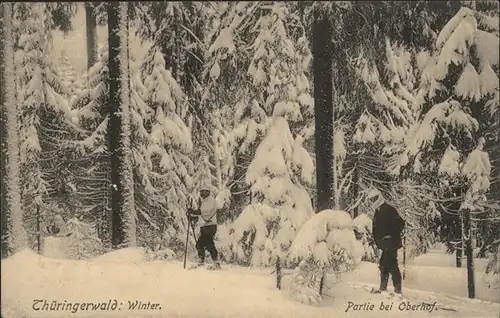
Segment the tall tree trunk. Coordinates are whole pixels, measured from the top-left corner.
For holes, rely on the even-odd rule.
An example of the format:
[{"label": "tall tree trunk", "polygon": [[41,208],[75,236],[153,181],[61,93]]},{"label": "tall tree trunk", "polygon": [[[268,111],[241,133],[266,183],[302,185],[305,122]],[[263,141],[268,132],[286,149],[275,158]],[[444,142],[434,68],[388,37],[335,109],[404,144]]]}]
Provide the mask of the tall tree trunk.
[{"label": "tall tree trunk", "polygon": [[331,33],[330,24],[327,17],[317,9],[314,15],[313,31],[313,64],[314,86],[315,120],[315,143],[316,165],[317,197],[316,212],[332,208],[335,204],[333,187],[334,183],[333,162],[334,158],[333,153],[333,108],[332,91],[333,87],[332,78]]},{"label": "tall tree trunk", "polygon": [[214,150],[212,155],[215,168],[216,186],[218,190],[222,189],[223,183],[222,178],[221,165],[221,161],[219,156],[219,152],[217,151],[218,143],[218,138],[220,134],[219,130],[214,128],[213,130],[212,137],[212,146]]},{"label": "tall tree trunk", "polygon": [[454,194],[452,200],[450,204],[446,209],[450,216],[451,217],[450,224],[449,234],[450,240],[455,242],[459,242],[455,248],[456,267],[458,268],[462,266],[463,244],[463,220],[460,213],[461,200],[462,192],[460,188],[456,188],[453,190]]},{"label": "tall tree trunk", "polygon": [[[0,30],[2,30],[1,38],[0,57],[0,83],[2,83],[1,87],[0,102],[1,111],[0,116],[0,127],[1,131],[0,136],[0,145],[1,149],[0,156],[1,161],[0,164],[0,176],[7,176],[8,157],[7,128],[6,122],[7,120],[7,106],[8,86],[4,84],[8,78],[6,67],[8,65],[12,65],[7,59],[7,51],[12,49],[8,40],[12,36],[8,26],[10,23],[10,19],[6,19],[10,14],[12,4],[8,3],[2,3],[0,6]],[[1,257],[3,258],[8,256],[11,252],[9,241],[9,216],[7,196],[7,187],[8,187],[6,178],[2,177],[0,179],[0,184],[1,224]]]},{"label": "tall tree trunk", "polygon": [[179,77],[178,71],[179,67],[178,62],[179,62],[178,55],[178,47],[179,47],[178,43],[181,39],[180,40],[179,25],[179,20],[178,15],[177,8],[173,7],[173,34],[174,44],[172,49],[171,47],[171,64],[172,76],[176,79],[178,83],[182,86],[183,83]]},{"label": "tall tree trunk", "polygon": [[87,68],[89,69],[96,63],[98,56],[97,28],[96,17],[94,11],[95,5],[89,2],[85,2],[86,27],[87,52]]},{"label": "tall tree trunk", "polygon": [[471,216],[471,211],[467,208],[464,212],[464,237],[463,239],[465,247],[465,251],[467,263],[467,275],[468,297],[471,298],[475,298],[475,290],[474,269],[474,265],[472,243]]},{"label": "tall tree trunk", "polygon": [[109,58],[108,62],[109,74],[109,121],[108,132],[109,148],[111,159],[111,199],[112,221],[112,244],[115,249],[124,246],[136,246],[136,221],[134,201],[133,174],[131,163],[130,138],[130,121],[129,68],[128,45],[128,19],[126,2],[109,2],[108,7],[108,40]]},{"label": "tall tree trunk", "polygon": [[41,229],[41,220],[40,205],[37,204],[36,207],[36,226],[37,240],[36,238],[37,246],[37,253],[40,254],[41,254],[42,248]]},{"label": "tall tree trunk", "polygon": [[[342,190],[341,182],[339,174],[339,169],[341,172],[341,165],[335,154],[335,150],[332,146],[332,155],[333,159],[332,163],[333,167],[332,169],[333,173],[333,190],[334,210],[341,210],[340,203],[340,198]],[[333,104],[333,96],[337,97],[333,84],[333,79],[336,75],[334,71],[335,71],[332,64],[332,71],[331,75],[332,81],[332,106]],[[332,113],[333,136],[335,136],[335,132],[337,128],[336,123],[335,111],[333,108]],[[333,147],[333,142],[332,145]]]},{"label": "tall tree trunk", "polygon": [[13,3],[4,2],[0,6],[0,23],[1,37],[0,60],[0,125],[1,169],[0,188],[1,216],[1,254],[2,258],[14,253],[26,245],[26,233],[23,226],[23,213],[20,194],[19,157],[19,142],[17,116],[17,106],[15,96],[14,67],[14,57],[12,19],[12,11]]},{"label": "tall tree trunk", "polygon": [[461,243],[460,246],[456,248],[456,256],[455,254],[456,262],[456,267],[458,268],[462,267],[462,261],[463,251],[463,247]]},{"label": "tall tree trunk", "polygon": [[[354,199],[354,202],[356,202],[358,198],[359,194],[359,169],[357,163],[356,164],[354,167],[352,183],[352,191]],[[356,204],[356,205],[353,210],[353,218],[356,218],[359,214],[359,205]]]}]

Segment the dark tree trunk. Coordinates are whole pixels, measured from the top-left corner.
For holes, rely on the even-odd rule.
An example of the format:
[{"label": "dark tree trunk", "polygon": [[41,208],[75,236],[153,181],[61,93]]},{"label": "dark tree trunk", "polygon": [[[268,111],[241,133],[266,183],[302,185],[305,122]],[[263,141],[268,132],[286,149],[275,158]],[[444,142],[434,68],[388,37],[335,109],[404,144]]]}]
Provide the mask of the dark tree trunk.
[{"label": "dark tree trunk", "polygon": [[[359,170],[357,164],[356,164],[354,168],[353,174],[352,187],[354,201],[356,204],[359,194]],[[357,217],[359,214],[359,209],[358,205],[356,205],[353,210],[353,219]]]},{"label": "dark tree trunk", "polygon": [[459,215],[460,211],[458,208],[455,213],[459,214],[458,217],[457,230],[456,228],[457,233],[455,236],[459,243],[458,244],[456,251],[456,267],[461,269],[462,265],[462,261],[464,248],[463,233],[463,218]]},{"label": "dark tree trunk", "polygon": [[458,268],[462,267],[462,252],[463,250],[461,245],[456,248],[456,267]]},{"label": "dark tree trunk", "polygon": [[85,2],[86,27],[87,52],[87,68],[89,69],[96,63],[98,55],[97,27],[96,17],[94,11],[95,4],[89,2]]},{"label": "dark tree trunk", "polygon": [[317,199],[316,207],[318,212],[327,209],[333,208],[335,202],[333,186],[334,182],[333,163],[334,158],[333,153],[333,107],[332,92],[333,86],[332,79],[331,32],[330,23],[327,17],[322,14],[319,10],[316,10],[314,20],[312,33],[313,40],[312,42],[314,86],[315,120],[315,143],[316,165]]},{"label": "dark tree trunk", "polygon": [[1,214],[0,212],[1,232],[1,258],[5,257],[16,251],[21,245],[23,239],[19,236],[24,232],[22,219],[23,215],[21,204],[20,192],[19,159],[17,116],[17,110],[15,96],[14,67],[14,57],[12,16],[13,4],[6,2],[0,5],[0,121],[0,194]]},{"label": "dark tree trunk", "polygon": [[463,226],[462,222],[462,218],[460,215],[460,211],[462,191],[458,188],[453,190],[454,194],[450,199],[449,203],[446,204],[445,212],[443,221],[448,224],[447,229],[447,233],[448,241],[455,250],[456,264],[458,268],[462,266],[463,246],[463,239],[462,230]]},{"label": "dark tree trunk", "polygon": [[129,110],[128,51],[127,38],[121,38],[128,36],[127,31],[128,22],[127,11],[127,2],[109,2],[108,7],[108,42],[109,58],[108,62],[109,74],[109,95],[108,108],[109,114],[108,137],[111,160],[111,193],[112,227],[112,245],[114,249],[124,246],[132,246],[136,244],[134,203],[132,168],[130,162],[130,114]]},{"label": "dark tree trunk", "polygon": [[37,203],[36,210],[36,222],[37,240],[37,253],[40,254],[41,254],[42,247],[41,244],[42,244],[41,239],[41,220],[40,207]]},{"label": "dark tree trunk", "polygon": [[402,259],[403,268],[402,279],[405,280],[406,270],[406,236],[407,236],[406,232],[406,228],[405,226],[403,237],[403,261]]},{"label": "dark tree trunk", "polygon": [[281,262],[279,255],[276,260],[276,269],[275,267],[276,275],[276,285],[277,289],[281,290],[281,284],[282,276],[281,265],[280,261]]},{"label": "dark tree trunk", "polygon": [[6,61],[6,52],[8,49],[9,28],[7,27],[10,21],[4,17],[10,16],[11,7],[11,3],[0,4],[0,23],[1,39],[0,56],[0,83],[2,83],[1,87],[0,102],[1,111],[0,116],[0,144],[1,148],[0,157],[1,160],[0,165],[0,176],[2,176],[0,179],[0,185],[1,223],[1,258],[7,257],[11,253],[9,243],[8,245],[9,230],[8,226],[9,220],[9,209],[7,197],[7,179],[3,176],[7,175],[8,156],[7,145],[7,111],[6,113],[7,101],[6,97],[8,88],[5,84],[7,79],[6,65],[12,61]]},{"label": "dark tree trunk", "polygon": [[180,66],[178,63],[179,63],[178,50],[179,45],[178,43],[183,40],[181,38],[180,40],[179,25],[180,21],[179,20],[178,13],[176,9],[174,9],[173,12],[173,38],[176,40],[171,52],[171,63],[172,75],[178,82],[182,87],[182,83],[183,84],[180,78],[179,77],[178,70]]},{"label": "dark tree trunk", "polygon": [[[9,224],[9,215],[7,201],[7,182],[6,178],[2,177],[0,181],[1,185],[0,192],[1,216],[0,220],[1,230],[1,258],[7,257],[11,253],[10,248],[8,243],[9,231],[8,222]],[[1,133],[0,131],[1,143],[1,160],[0,164],[1,166],[0,175],[5,176],[7,172],[6,170],[7,164],[6,141],[5,117],[4,118],[3,108],[0,120],[0,125]],[[0,72],[3,72],[3,67],[0,67]],[[1,95],[0,93],[0,98],[4,96],[3,91]],[[3,99],[2,102],[2,109],[3,107]],[[0,76],[4,77],[2,73]]]},{"label": "dark tree trunk", "polygon": [[472,243],[471,218],[471,211],[468,209],[464,209],[464,235],[465,251],[467,262],[467,275],[468,297],[471,298],[475,298],[475,291],[474,268],[473,252]]}]

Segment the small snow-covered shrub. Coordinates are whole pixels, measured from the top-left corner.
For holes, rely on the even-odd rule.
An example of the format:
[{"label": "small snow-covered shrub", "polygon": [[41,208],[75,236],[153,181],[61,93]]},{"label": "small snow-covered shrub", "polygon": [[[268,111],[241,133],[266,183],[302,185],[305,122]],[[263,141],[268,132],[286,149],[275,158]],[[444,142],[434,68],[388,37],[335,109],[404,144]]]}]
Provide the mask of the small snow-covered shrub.
[{"label": "small snow-covered shrub", "polygon": [[377,257],[377,250],[374,244],[373,236],[371,232],[372,232],[372,219],[368,215],[363,213],[358,216],[353,220],[354,230],[357,238],[363,245],[364,250],[364,254],[361,261],[375,262]]},{"label": "small snow-covered shrub", "polygon": [[76,217],[71,219],[66,222],[66,233],[61,233],[67,237],[64,241],[64,252],[69,259],[77,259],[77,260],[90,258],[106,253],[105,249],[101,241],[98,237],[94,226],[79,220]]},{"label": "small snow-covered shrub", "polygon": [[215,243],[217,249],[219,253],[219,259],[225,262],[231,263],[231,262],[235,261],[234,259],[233,246],[234,246],[231,235],[232,231],[230,224],[223,224],[218,226]]},{"label": "small snow-covered shrub", "polygon": [[489,255],[489,260],[487,266],[486,271],[483,276],[483,278],[488,287],[494,289],[499,289],[500,287],[500,246],[498,246],[496,251]]},{"label": "small snow-covered shrub", "polygon": [[364,249],[362,245],[356,238],[353,229],[352,219],[347,212],[335,210],[324,210],[314,216],[301,227],[291,246],[289,258],[292,263],[298,264],[292,277],[291,293],[293,298],[300,302],[308,304],[318,304],[322,299],[320,292],[323,277],[328,273],[332,273],[338,276],[342,273],[351,271],[359,265],[364,254]]},{"label": "small snow-covered shrub", "polygon": [[[185,231],[182,232],[183,235],[181,235],[180,231],[175,229],[174,227],[171,227],[165,231],[164,235],[160,239],[160,244],[154,247],[158,250],[170,249],[178,255],[182,254],[184,250],[185,244]],[[192,240],[192,234],[190,234],[189,240]],[[190,228],[190,233],[192,230]]]}]

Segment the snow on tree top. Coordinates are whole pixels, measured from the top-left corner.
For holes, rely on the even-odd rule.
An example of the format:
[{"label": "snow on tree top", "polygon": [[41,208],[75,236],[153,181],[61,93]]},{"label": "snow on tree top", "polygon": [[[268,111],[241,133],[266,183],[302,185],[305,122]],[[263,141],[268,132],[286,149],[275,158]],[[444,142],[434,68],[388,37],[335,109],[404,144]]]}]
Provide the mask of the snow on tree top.
[{"label": "snow on tree top", "polygon": [[438,170],[440,174],[445,174],[451,177],[453,177],[459,175],[460,171],[460,163],[459,165],[460,158],[460,154],[456,149],[454,146],[450,145],[446,150],[444,155],[442,158],[441,163]]},{"label": "snow on tree top", "polygon": [[479,84],[481,91],[481,95],[486,95],[491,94],[498,93],[500,85],[499,83],[499,79],[493,69],[491,68],[490,63],[484,63],[482,67],[481,71],[479,75]]},{"label": "snow on tree top", "polygon": [[455,102],[452,106],[448,115],[442,122],[458,130],[463,129],[466,134],[469,138],[472,138],[472,132],[479,130],[479,124],[478,120],[471,116],[470,114],[466,113],[461,105]]},{"label": "snow on tree top", "polygon": [[485,141],[483,137],[479,141],[478,145],[469,155],[462,168],[462,174],[472,181],[472,191],[475,192],[485,191],[488,190],[490,184],[489,179],[491,171],[491,165],[488,153],[483,150],[484,145]]},{"label": "snow on tree top", "polygon": [[464,18],[450,37],[444,44],[439,55],[435,77],[439,80],[443,79],[446,75],[448,71],[448,66],[452,63],[459,65],[466,61],[466,56],[468,56],[468,46],[472,44],[477,26],[476,20],[470,16]]},{"label": "snow on tree top", "polygon": [[475,69],[469,61],[465,67],[455,87],[455,94],[465,99],[473,100],[477,102],[481,99],[481,90],[480,85],[479,76]]},{"label": "snow on tree top", "polygon": [[301,227],[294,243],[296,249],[299,249],[304,246],[310,246],[316,244],[316,243],[326,239],[328,233],[333,229],[352,229],[352,220],[349,214],[346,211],[326,209],[316,214],[305,223]]},{"label": "snow on tree top", "polygon": [[218,36],[214,42],[210,47],[208,51],[210,53],[212,53],[222,48],[227,48],[229,54],[233,53],[236,49],[233,38],[233,30],[229,27],[228,27],[221,30]]},{"label": "snow on tree top", "polygon": [[499,50],[498,46],[499,42],[499,37],[489,32],[486,32],[482,30],[476,29],[474,36],[474,43],[479,57],[482,62],[487,62],[493,65],[499,65]]},{"label": "snow on tree top", "polygon": [[367,214],[363,213],[362,213],[355,218],[352,223],[356,228],[359,232],[363,233],[369,231],[367,232],[371,232],[372,228],[372,220]]},{"label": "snow on tree top", "polygon": [[440,48],[444,45],[446,41],[448,41],[451,36],[453,33],[458,27],[463,20],[465,18],[468,16],[472,16],[474,12],[470,9],[466,7],[462,7],[459,11],[443,28],[439,34],[437,39],[436,42],[437,47]]}]

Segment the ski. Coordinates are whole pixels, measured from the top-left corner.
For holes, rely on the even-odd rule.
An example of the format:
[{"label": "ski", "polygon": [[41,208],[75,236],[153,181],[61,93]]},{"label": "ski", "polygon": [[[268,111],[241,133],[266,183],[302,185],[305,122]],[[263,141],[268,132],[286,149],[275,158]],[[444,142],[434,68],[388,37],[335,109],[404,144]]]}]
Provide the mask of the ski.
[{"label": "ski", "polygon": [[204,268],[205,270],[216,271],[224,269],[219,265],[220,266],[216,266],[213,264],[205,264],[201,265],[197,264],[193,264],[189,266],[188,265],[187,270],[192,270]]},{"label": "ski", "polygon": [[192,270],[202,268],[205,266],[203,264],[199,265],[201,264],[193,264],[189,266],[188,265],[187,270]]},{"label": "ski", "polygon": [[399,294],[394,292],[390,292],[386,290],[385,291],[381,291],[375,288],[376,287],[363,286],[363,288],[373,294],[379,294],[387,298],[397,298],[401,300],[405,300],[402,294]]},{"label": "ski", "polygon": [[208,264],[206,267],[207,270],[215,271],[220,270],[222,269],[220,265],[216,266],[218,265],[212,264]]}]

